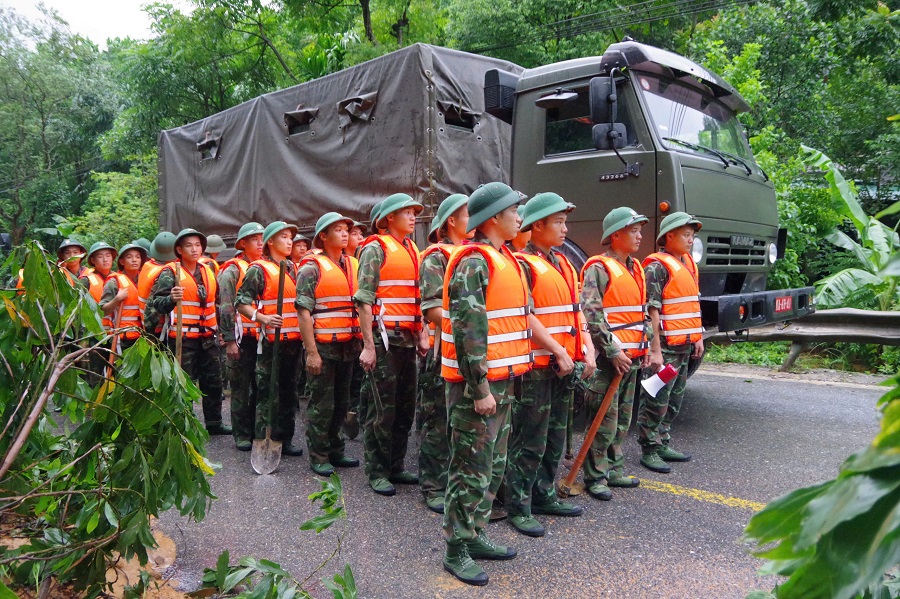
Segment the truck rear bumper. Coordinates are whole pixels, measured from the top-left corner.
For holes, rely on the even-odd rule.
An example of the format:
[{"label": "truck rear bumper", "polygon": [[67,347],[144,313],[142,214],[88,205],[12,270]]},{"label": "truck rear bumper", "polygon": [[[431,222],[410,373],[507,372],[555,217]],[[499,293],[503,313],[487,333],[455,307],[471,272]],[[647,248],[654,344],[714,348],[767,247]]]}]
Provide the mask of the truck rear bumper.
[{"label": "truck rear bumper", "polygon": [[721,332],[728,332],[752,328],[775,322],[793,320],[815,311],[814,294],[814,287],[799,288],[741,294],[734,294],[710,297],[701,297],[701,307],[704,326],[708,329],[716,328]]}]

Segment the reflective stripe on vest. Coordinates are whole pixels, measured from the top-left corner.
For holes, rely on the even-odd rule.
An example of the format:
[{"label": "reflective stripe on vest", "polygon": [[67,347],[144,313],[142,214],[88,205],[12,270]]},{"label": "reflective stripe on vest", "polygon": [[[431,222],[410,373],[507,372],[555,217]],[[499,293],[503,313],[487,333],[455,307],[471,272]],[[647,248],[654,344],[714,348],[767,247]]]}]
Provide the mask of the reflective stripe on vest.
[{"label": "reflective stripe on vest", "polygon": [[442,319],[441,375],[447,382],[463,382],[464,378],[459,370],[458,356],[453,336],[448,288],[454,269],[464,257],[477,253],[481,254],[488,262],[489,278],[485,294],[488,331],[486,365],[488,381],[509,380],[530,370],[534,357],[531,351],[530,331],[527,318],[529,311],[527,304],[527,293],[520,266],[510,251],[504,246],[499,252],[490,245],[481,243],[471,243],[456,247],[450,257],[444,280]]},{"label": "reflective stripe on vest", "polygon": [[[299,322],[295,304],[296,294],[296,285],[294,279],[290,276],[293,264],[287,260],[289,266],[285,275],[282,314],[283,323],[280,329],[280,341],[300,340]],[[268,315],[277,315],[278,291],[280,270],[278,265],[269,259],[261,259],[250,264],[261,268],[264,274],[265,286],[261,299],[258,303],[260,313]],[[269,342],[273,342],[275,337],[275,327],[265,327],[266,338]]]},{"label": "reflective stripe on vest", "polygon": [[[160,273],[166,265],[151,259],[143,264],[139,274],[137,288],[139,309],[142,315],[146,312],[146,304],[150,296],[152,288],[156,281]],[[161,318],[154,331],[157,335],[161,333],[163,325]]]},{"label": "reflective stripe on vest", "polygon": [[[557,342],[565,348],[570,358],[581,361],[584,357],[583,342],[580,335],[579,316],[581,307],[578,301],[578,275],[571,263],[561,254],[556,254],[560,261],[560,270],[543,257],[518,251],[515,255],[517,259],[527,264],[531,273],[531,293],[534,304],[533,313]],[[550,352],[544,350],[532,339],[531,346],[535,356],[534,369],[549,368],[552,360]]]},{"label": "reflective stripe on vest", "polygon": [[[138,300],[138,294],[137,287],[125,273],[114,273],[111,275],[116,280],[119,290],[126,289],[128,294],[125,300],[117,309],[121,311],[119,317],[120,327],[142,327],[143,319]],[[124,338],[128,340],[134,340],[141,336],[139,331],[132,328],[123,333]]]},{"label": "reflective stripe on vest", "polygon": [[[449,244],[441,243],[434,243],[422,252],[420,258],[420,272],[426,258],[437,251],[444,255],[445,262],[444,266],[446,272],[446,263],[448,262],[454,246]],[[429,348],[434,348],[436,327],[437,325],[431,321],[426,323],[429,339]],[[421,285],[420,287],[420,296],[421,294]]]},{"label": "reflective stripe on vest", "polygon": [[396,332],[403,330],[417,332],[422,329],[422,318],[419,306],[420,302],[419,277],[419,253],[413,242],[407,238],[400,242],[390,234],[369,236],[360,247],[376,243],[380,245],[384,253],[385,259],[380,269],[379,282],[376,292],[376,303],[372,306],[373,322],[381,320],[386,328],[392,328]]},{"label": "reflective stripe on vest", "polygon": [[[177,285],[183,287],[182,314],[183,335],[187,338],[203,338],[213,336],[217,328],[216,307],[215,303],[217,288],[215,276],[210,268],[198,263],[197,267],[200,271],[207,298],[205,302],[200,302],[199,289],[193,274],[181,267],[181,281],[176,280]],[[177,338],[177,307],[170,312],[170,324],[168,334],[169,338]],[[175,264],[166,264],[165,269],[171,270],[173,274],[177,271]]]},{"label": "reflective stripe on vest", "polygon": [[358,262],[345,255],[343,269],[324,254],[308,254],[300,263],[315,262],[319,270],[319,279],[315,289],[315,307],[311,314],[313,319],[315,339],[317,343],[339,343],[362,338],[357,309],[352,299],[357,289],[357,272]]},{"label": "reflective stripe on vest", "polygon": [[[245,334],[257,339],[259,325],[236,310],[235,311],[235,337],[238,343]],[[235,287],[235,291],[239,290],[245,277],[249,264],[247,261],[239,257],[235,257],[222,264],[219,271],[219,275],[223,274],[229,266],[234,266],[238,269],[239,275]]]},{"label": "reflective stripe on vest", "polygon": [[629,272],[628,268],[616,259],[608,256],[594,256],[587,261],[582,270],[582,278],[589,267],[596,264],[605,269],[609,279],[607,287],[603,294],[603,312],[607,325],[619,348],[623,350],[628,357],[635,358],[645,355],[649,346],[645,328],[646,308],[646,290],[644,272],[639,262],[633,260],[634,270]]},{"label": "reflective stripe on vest", "polygon": [[681,261],[671,254],[659,252],[649,255],[644,262],[645,266],[654,260],[662,264],[668,272],[668,281],[663,289],[660,322],[661,333],[668,345],[673,346],[689,344],[701,340],[703,331],[700,306],[697,268],[690,254],[684,254]]}]

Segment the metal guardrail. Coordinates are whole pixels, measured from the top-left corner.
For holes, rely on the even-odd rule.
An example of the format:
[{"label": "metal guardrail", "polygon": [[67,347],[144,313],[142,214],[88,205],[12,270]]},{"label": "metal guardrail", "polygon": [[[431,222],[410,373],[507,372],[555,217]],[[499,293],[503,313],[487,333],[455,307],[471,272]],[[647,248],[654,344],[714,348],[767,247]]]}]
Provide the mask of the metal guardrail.
[{"label": "metal guardrail", "polygon": [[[789,354],[782,366],[780,371],[787,371],[794,363],[806,346],[812,343],[852,342],[857,343],[900,346],[900,311],[885,312],[860,310],[851,308],[818,310],[814,313],[793,321],[768,325],[750,329],[746,337],[739,340],[744,341],[791,341],[791,348]],[[716,333],[704,339],[706,343],[721,343],[735,340],[733,336],[723,333]]]}]

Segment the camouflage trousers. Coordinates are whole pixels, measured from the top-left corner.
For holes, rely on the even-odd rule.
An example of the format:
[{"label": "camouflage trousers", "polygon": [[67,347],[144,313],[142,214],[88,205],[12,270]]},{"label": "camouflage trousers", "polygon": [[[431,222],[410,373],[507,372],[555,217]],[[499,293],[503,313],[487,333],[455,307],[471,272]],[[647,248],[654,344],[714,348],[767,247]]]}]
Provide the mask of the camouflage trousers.
[{"label": "camouflage trousers", "polygon": [[488,416],[476,414],[468,386],[464,383],[447,383],[446,390],[450,431],[449,438],[450,453],[443,525],[444,538],[447,543],[454,544],[473,539],[486,527],[490,518],[492,503],[502,482],[507,460],[511,408],[511,404],[497,404],[495,414]]},{"label": "camouflage trousers", "polygon": [[257,358],[257,339],[247,334],[239,343],[240,356],[237,361],[227,360],[226,365],[229,376],[231,391],[230,406],[234,441],[250,440],[254,439],[255,417],[258,396],[255,370]]},{"label": "camouflage trousers", "polygon": [[353,368],[351,376],[350,395],[350,403],[348,407],[348,411],[357,412],[358,422],[365,423],[366,407],[366,403],[363,399],[363,388],[365,377],[365,373],[357,359],[353,363]]},{"label": "camouflage trousers", "polygon": [[[417,386],[417,362],[416,349],[391,346],[388,352],[380,344],[376,343],[376,364],[372,375],[367,375],[363,387],[366,405],[366,417],[363,437],[365,452],[365,469],[369,479],[385,478],[404,471],[409,435],[413,423]],[[377,386],[379,398],[374,397],[371,387],[373,377]]]},{"label": "camouflage trousers", "polygon": [[[637,385],[641,371],[641,358],[632,359],[632,366],[622,377],[618,390],[613,398],[594,439],[583,466],[584,478],[585,482],[608,479],[611,472],[616,472],[618,476],[624,475],[624,458],[622,446],[630,426]],[[603,397],[616,373],[611,362],[602,357],[597,360],[597,367],[589,382],[585,396],[587,411],[587,426],[589,427],[601,405]]]},{"label": "camouflage trousers", "polygon": [[565,447],[566,431],[570,403],[573,399],[574,390],[569,377],[562,378],[542,372],[533,371],[522,376],[521,391],[512,407],[512,429],[509,442],[509,456],[505,474],[506,494],[505,505],[510,515],[531,516],[531,503],[544,504],[556,501],[555,479],[560,461]]},{"label": "camouflage trousers", "polygon": [[[183,339],[182,346],[182,368],[197,385],[201,391],[204,420],[206,426],[222,424],[222,394],[221,371],[219,361],[220,348],[214,336],[197,339]],[[175,353],[176,340],[170,336],[167,340],[169,349]]]},{"label": "camouflage trousers", "polygon": [[663,352],[664,365],[671,364],[678,372],[676,378],[659,391],[655,399],[642,390],[641,395],[641,402],[638,418],[638,439],[644,453],[651,453],[665,445],[669,445],[671,425],[680,412],[686,388],[687,375],[691,351],[680,352]]},{"label": "camouflage trousers", "polygon": [[447,407],[444,389],[444,381],[440,374],[440,363],[435,361],[432,349],[425,358],[425,366],[419,376],[419,402],[420,426],[419,437],[420,441],[419,468],[420,488],[426,498],[444,495],[447,484],[447,469],[449,457],[449,444],[447,420]]},{"label": "camouflage trousers", "polygon": [[350,400],[351,378],[355,360],[351,361],[334,360],[322,357],[322,371],[317,375],[308,374],[309,396],[307,415],[306,440],[311,464],[326,464],[332,459],[344,457],[345,443],[340,431],[345,418]]},{"label": "camouflage trousers", "polygon": [[[297,375],[300,351],[303,344],[299,340],[279,341],[278,352],[278,371],[274,389],[270,390],[273,361],[273,344],[263,340],[262,353],[257,356],[256,365],[256,383],[258,395],[255,418],[255,439],[264,439],[266,426],[271,422],[273,439],[289,445],[293,437],[295,429],[295,416],[297,405]],[[274,406],[270,406],[270,402],[274,402]],[[270,410],[274,416],[270,418]]]}]

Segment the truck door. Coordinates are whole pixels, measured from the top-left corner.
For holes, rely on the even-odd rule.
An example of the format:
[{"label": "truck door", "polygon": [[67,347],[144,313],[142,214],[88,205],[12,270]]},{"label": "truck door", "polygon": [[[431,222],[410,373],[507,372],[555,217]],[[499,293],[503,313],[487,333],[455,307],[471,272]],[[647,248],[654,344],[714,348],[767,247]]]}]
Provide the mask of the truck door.
[{"label": "truck door", "polygon": [[653,251],[653,235],[656,225],[656,157],[649,130],[636,97],[627,80],[621,78],[617,81],[618,107],[618,121],[626,125],[627,132],[625,146],[618,152],[628,164],[638,164],[637,175],[625,175],[625,166],[613,150],[597,151],[592,141],[588,81],[566,88],[578,93],[577,98],[557,107],[542,109],[535,105],[536,100],[557,90],[544,88],[527,92],[517,98],[513,132],[513,152],[512,179],[513,187],[531,196],[538,192],[554,191],[578,207],[568,218],[568,241],[575,244],[588,256],[606,251],[601,244],[603,218],[613,207],[628,206],[650,218],[640,252],[645,255]]}]

